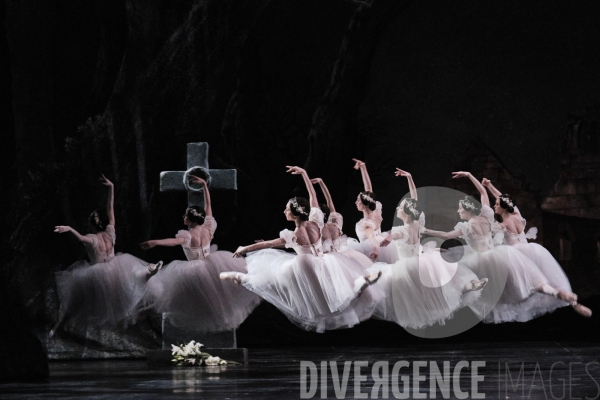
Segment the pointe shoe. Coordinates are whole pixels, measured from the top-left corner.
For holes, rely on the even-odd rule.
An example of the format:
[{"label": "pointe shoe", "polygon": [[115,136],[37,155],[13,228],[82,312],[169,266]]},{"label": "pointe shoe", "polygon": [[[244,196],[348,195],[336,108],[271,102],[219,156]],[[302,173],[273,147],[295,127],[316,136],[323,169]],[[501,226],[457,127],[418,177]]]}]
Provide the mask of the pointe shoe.
[{"label": "pointe shoe", "polygon": [[243,274],[238,272],[221,272],[219,276],[221,280],[230,280],[237,284],[241,284]]},{"label": "pointe shoe", "polygon": [[477,291],[481,290],[485,287],[488,282],[488,278],[484,278],[478,281],[474,280],[471,281],[471,291]]},{"label": "pointe shoe", "polygon": [[591,317],[592,313],[592,311],[588,308],[578,303],[574,303],[576,304],[572,305],[573,309],[580,315],[587,318]]},{"label": "pointe shoe", "polygon": [[558,291],[556,297],[574,306],[575,305],[578,298],[576,294],[567,292],[565,291]]},{"label": "pointe shoe", "polygon": [[370,274],[364,278],[366,282],[370,285],[375,283],[378,281],[382,274],[382,271],[378,271],[378,272]]},{"label": "pointe shoe", "polygon": [[163,261],[159,261],[158,263],[154,264],[148,264],[147,268],[148,268],[149,273],[150,277],[154,275],[161,269],[163,265]]}]

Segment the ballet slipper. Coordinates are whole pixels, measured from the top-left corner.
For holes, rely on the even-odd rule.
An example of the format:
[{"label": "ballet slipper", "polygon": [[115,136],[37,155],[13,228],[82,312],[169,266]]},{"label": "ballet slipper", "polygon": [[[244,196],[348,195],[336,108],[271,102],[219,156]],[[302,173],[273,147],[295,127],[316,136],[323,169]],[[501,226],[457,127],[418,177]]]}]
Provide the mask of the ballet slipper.
[{"label": "ballet slipper", "polygon": [[578,298],[576,294],[567,292],[565,291],[558,291],[556,295],[556,297],[572,305],[573,307],[576,303]]},{"label": "ballet slipper", "polygon": [[[355,290],[357,293],[357,297],[359,297],[362,293],[368,286],[377,282],[381,276],[382,275],[382,271],[378,271],[366,276],[357,279],[355,282]],[[356,289],[358,286],[360,288]]]},{"label": "ballet slipper", "polygon": [[382,271],[377,271],[379,272],[376,272],[364,277],[365,280],[368,284],[369,285],[376,283],[378,281],[382,274]]},{"label": "ballet slipper", "polygon": [[587,318],[591,317],[592,313],[592,311],[588,308],[584,306],[581,304],[575,302],[574,306],[573,304],[572,306],[575,311],[580,315]]},{"label": "ballet slipper", "polygon": [[468,291],[477,291],[481,290],[486,286],[488,282],[488,278],[484,278],[478,281],[474,280],[471,281],[471,289]]},{"label": "ballet slipper", "polygon": [[150,277],[154,275],[161,269],[163,265],[163,261],[159,261],[158,263],[154,264],[148,264],[147,268],[148,268],[149,275]]},{"label": "ballet slipper", "polygon": [[221,280],[228,280],[232,281],[237,284],[241,284],[243,274],[238,272],[221,272],[219,276]]}]

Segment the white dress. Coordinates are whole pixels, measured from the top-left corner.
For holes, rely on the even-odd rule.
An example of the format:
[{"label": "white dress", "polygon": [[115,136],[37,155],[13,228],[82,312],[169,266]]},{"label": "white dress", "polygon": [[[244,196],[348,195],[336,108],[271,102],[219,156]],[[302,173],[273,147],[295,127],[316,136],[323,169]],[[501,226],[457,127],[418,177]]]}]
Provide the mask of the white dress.
[{"label": "white dress", "polygon": [[422,213],[422,219],[411,224],[418,224],[418,231],[414,230],[412,236],[407,226],[397,226],[392,229],[393,241],[393,248],[397,251],[399,259],[394,264],[382,263],[375,263],[368,272],[382,271],[382,275],[377,284],[385,288],[386,298],[378,307],[373,317],[394,322],[406,328],[418,329],[437,324],[444,325],[446,320],[452,318],[454,311],[471,304],[481,295],[480,291],[473,291],[463,294],[464,289],[470,286],[472,280],[480,280],[470,269],[459,266],[457,263],[450,263],[444,260],[438,251],[427,249],[421,254],[420,237],[424,229],[424,219]]},{"label": "white dress", "polygon": [[[525,234],[526,220],[521,217],[523,222],[524,227],[522,232],[518,234],[512,232],[502,225],[496,222],[496,227],[499,227],[503,233],[504,243],[515,248],[533,261],[541,271],[545,277],[548,285],[559,291],[572,292],[570,283],[566,275],[561,267],[547,249],[536,243],[528,243],[527,238],[536,239],[537,228],[532,228]],[[567,302],[561,301],[548,296],[538,299],[535,297],[527,300],[530,302],[536,301],[535,310],[541,314],[554,311],[556,308],[568,306]],[[523,306],[529,306],[528,304]]]},{"label": "white dress", "polygon": [[[372,219],[363,218],[356,223],[355,229],[358,240],[351,238],[348,239],[348,247],[364,254],[369,258],[373,250],[373,247],[365,232],[366,228],[372,228],[376,241],[380,243],[387,238],[387,234],[382,234],[381,230],[382,214],[382,205],[377,200],[376,207],[372,214]],[[390,245],[378,248],[378,256],[376,259],[377,262],[382,262],[391,264],[399,260],[398,253],[394,247]]]},{"label": "white dress", "polygon": [[[242,279],[242,285],[275,306],[294,323],[304,329],[320,332],[327,330],[351,327],[371,317],[376,306],[384,297],[383,291],[373,285],[366,288],[359,297],[360,289],[364,283],[365,269],[344,255],[335,252],[323,254],[321,239],[310,245],[299,245],[293,232],[289,230],[282,230],[279,236],[285,240],[285,247],[294,249],[297,254],[275,249],[265,249],[248,254],[247,259],[248,273]],[[319,208],[310,208],[309,221],[316,223],[321,230],[323,226],[323,214]]]},{"label": "white dress", "polygon": [[340,234],[336,239],[327,239],[323,241],[323,253],[329,253],[336,252],[348,257],[360,264],[365,269],[369,268],[373,263],[369,257],[359,251],[351,249],[347,244],[348,240],[347,235],[343,234],[342,228],[343,226],[343,218],[341,214],[337,212],[331,212],[327,222],[328,225],[331,225],[338,229]]},{"label": "white dress", "polygon": [[[150,307],[160,313],[164,313],[173,326],[195,329],[200,332],[216,332],[236,329],[248,316],[260,302],[260,298],[230,281],[224,281],[219,278],[220,272],[233,271],[246,273],[245,259],[233,258],[230,251],[215,251],[217,246],[191,247],[192,237],[188,230],[180,230],[176,237],[185,239],[182,247],[188,261],[174,261],[164,266],[156,275],[149,279],[144,300],[144,307]],[[215,219],[208,215],[202,225],[210,230],[211,240],[217,226]]]},{"label": "white dress", "polygon": [[135,322],[137,305],[143,295],[147,277],[147,263],[129,254],[114,254],[114,246],[116,239],[114,225],[107,225],[105,231],[113,241],[109,252],[102,252],[99,247],[100,238],[95,234],[86,235],[93,243],[83,242],[91,262],[79,261],[70,266],[67,270],[55,273],[55,277],[60,304],[59,319],[65,317],[74,322],[83,324],[89,323],[111,327]]},{"label": "white dress", "polygon": [[[460,222],[454,228],[462,232],[461,236],[469,245],[464,247],[465,255],[459,263],[473,270],[480,279],[485,278],[489,279],[488,283],[482,291],[481,297],[470,307],[485,323],[520,322],[525,322],[551,311],[567,303],[538,291],[548,280],[542,272],[529,258],[512,246],[500,245],[495,245],[492,236],[492,231],[482,236],[475,233],[472,226],[473,220],[466,222]],[[493,211],[489,206],[483,206],[480,214],[488,220],[490,228],[494,225]]]}]

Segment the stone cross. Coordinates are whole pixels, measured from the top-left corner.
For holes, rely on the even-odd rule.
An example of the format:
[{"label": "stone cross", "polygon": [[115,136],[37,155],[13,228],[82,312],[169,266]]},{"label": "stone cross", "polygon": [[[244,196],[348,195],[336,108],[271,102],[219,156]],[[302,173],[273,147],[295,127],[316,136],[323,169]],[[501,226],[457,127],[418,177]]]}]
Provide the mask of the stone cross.
[{"label": "stone cross", "polygon": [[209,169],[208,162],[208,154],[209,148],[208,143],[203,142],[187,144],[187,171],[165,171],[160,173],[160,191],[181,191],[186,190],[188,193],[188,206],[197,205],[204,207],[204,202],[203,189],[197,184],[188,184],[188,175],[196,175],[206,180],[208,187],[212,190],[237,190],[237,171],[234,169]]}]

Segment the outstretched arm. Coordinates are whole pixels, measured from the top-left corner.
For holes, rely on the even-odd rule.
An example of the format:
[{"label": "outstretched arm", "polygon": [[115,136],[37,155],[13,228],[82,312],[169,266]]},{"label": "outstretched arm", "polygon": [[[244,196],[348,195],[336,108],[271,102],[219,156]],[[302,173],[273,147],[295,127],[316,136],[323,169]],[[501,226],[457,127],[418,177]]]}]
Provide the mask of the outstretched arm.
[{"label": "outstretched arm", "polygon": [[324,195],[326,199],[327,205],[329,208],[331,213],[335,213],[335,208],[330,194],[327,187],[321,178],[314,178],[316,179],[311,179],[311,183],[315,184],[319,184]]},{"label": "outstretched arm", "polygon": [[78,241],[90,244],[94,243],[90,237],[79,234],[78,232],[69,226],[55,226],[55,228],[54,232],[59,233],[64,233],[69,232],[73,234],[76,238]]},{"label": "outstretched arm", "polygon": [[109,191],[107,207],[107,213],[109,221],[108,224],[115,226],[114,205],[114,184],[103,175],[98,179],[103,185],[108,187]]},{"label": "outstretched arm", "polygon": [[428,235],[441,238],[445,240],[454,239],[455,239],[461,236],[462,232],[459,230],[452,231],[448,232],[438,231],[428,229],[424,229],[423,233]]},{"label": "outstretched arm", "polygon": [[418,195],[417,190],[412,177],[411,174],[406,171],[396,168],[395,176],[402,176],[406,177],[408,181],[410,194],[411,198],[416,200],[418,199]]},{"label": "outstretched arm", "polygon": [[234,258],[244,257],[248,252],[260,250],[280,246],[285,244],[285,239],[281,238],[272,240],[259,242],[252,245],[246,246],[240,246],[233,255]]},{"label": "outstretched arm", "polygon": [[501,192],[493,186],[490,180],[486,178],[483,178],[482,183],[482,185],[488,189],[495,198],[497,198],[501,196]]},{"label": "outstretched arm", "polygon": [[481,200],[481,204],[485,206],[490,206],[489,198],[486,190],[480,182],[469,172],[464,172],[453,172],[453,178],[457,178],[468,177],[475,186],[479,192]]},{"label": "outstretched arm", "polygon": [[299,167],[295,166],[285,166],[289,169],[285,172],[289,172],[295,175],[297,174],[302,175],[305,185],[309,194],[309,200],[311,208],[314,207],[318,207],[318,203],[316,193],[312,184],[305,170]]},{"label": "outstretched arm", "polygon": [[189,179],[190,183],[194,183],[201,184],[203,187],[204,202],[205,206],[204,207],[206,216],[211,216],[212,218],[212,213],[211,200],[209,190],[207,184],[205,180],[199,177],[193,175],[189,175]]},{"label": "outstretched arm", "polygon": [[364,190],[367,191],[371,192],[373,191],[371,182],[365,163],[355,158],[351,159],[355,162],[354,169],[360,170],[364,186]]},{"label": "outstretched arm", "polygon": [[152,240],[151,240],[141,243],[140,246],[143,250],[148,250],[156,246],[160,246],[171,247],[179,245],[181,245],[185,242],[185,238],[168,238],[170,239]]}]

